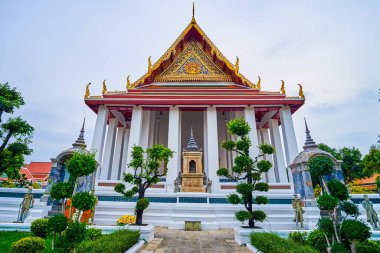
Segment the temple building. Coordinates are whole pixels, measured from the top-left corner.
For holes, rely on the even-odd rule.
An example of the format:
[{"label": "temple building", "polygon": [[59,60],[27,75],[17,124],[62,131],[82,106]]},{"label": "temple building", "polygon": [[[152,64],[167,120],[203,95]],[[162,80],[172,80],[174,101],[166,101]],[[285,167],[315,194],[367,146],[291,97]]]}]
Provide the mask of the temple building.
[{"label": "temple building", "polygon": [[[288,166],[299,153],[293,123],[292,116],[305,102],[301,84],[298,96],[287,96],[283,80],[280,91],[263,91],[260,76],[257,82],[249,81],[239,70],[239,57],[234,64],[223,55],[196,22],[194,12],[190,23],[169,48],[154,64],[149,56],[147,67],[147,73],[132,83],[128,77],[126,85],[121,91],[108,91],[104,80],[102,96],[91,96],[88,84],[84,100],[87,106],[97,114],[97,118],[91,148],[95,153],[100,166],[96,176],[97,187],[111,187],[122,179],[123,173],[130,170],[127,165],[130,161],[133,144],[148,148],[155,144],[162,144],[175,152],[173,158],[169,161],[167,174],[156,187],[157,191],[173,193],[181,190],[185,180],[183,174],[197,173],[198,182],[200,177],[204,188],[194,187],[200,191],[214,193],[220,193],[234,188],[234,183],[224,178],[217,176],[216,171],[222,167],[232,169],[235,154],[221,148],[221,143],[232,138],[227,134],[226,123],[235,117],[245,117],[251,128],[249,136],[253,144],[250,151],[253,156],[258,153],[258,144],[267,143],[275,147],[276,153],[265,158],[273,162],[274,166],[265,176],[264,180],[269,183],[272,189],[293,189],[293,178]],[[197,150],[188,150],[190,132],[192,140],[196,140]],[[184,159],[188,159],[190,164],[183,164]],[[185,187],[187,192],[192,187]]]}]

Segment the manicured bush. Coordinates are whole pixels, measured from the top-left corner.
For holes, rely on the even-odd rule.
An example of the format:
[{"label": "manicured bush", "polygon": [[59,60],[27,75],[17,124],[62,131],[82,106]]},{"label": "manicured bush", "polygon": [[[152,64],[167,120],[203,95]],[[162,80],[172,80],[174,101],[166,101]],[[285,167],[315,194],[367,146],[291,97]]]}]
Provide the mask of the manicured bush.
[{"label": "manicured bush", "polygon": [[291,232],[288,234],[288,238],[289,240],[301,245],[306,245],[307,243],[307,232],[306,232],[294,231],[296,232]]},{"label": "manicured bush", "polygon": [[136,204],[136,210],[145,210],[149,205],[149,200],[146,198],[142,198],[138,200]]},{"label": "manicured bush", "polygon": [[81,176],[84,176],[89,175],[94,172],[97,168],[97,163],[95,159],[95,153],[77,152],[66,162],[66,166],[71,178],[76,179]]},{"label": "manicured bush", "polygon": [[328,246],[323,232],[319,230],[314,230],[310,232],[307,238],[307,244],[320,252],[326,252],[326,250],[327,246]]},{"label": "manicured bush", "polygon": [[12,253],[37,253],[41,252],[45,250],[45,240],[39,237],[35,237],[31,236],[32,237],[25,237],[12,244],[10,251]]},{"label": "manicured bush", "polygon": [[47,228],[49,232],[58,233],[60,234],[61,233],[67,228],[69,220],[68,222],[68,220],[64,215],[60,214],[50,217],[49,217],[48,221]]},{"label": "manicured bush", "polygon": [[355,218],[359,216],[360,213],[359,210],[358,206],[351,202],[347,201],[343,201],[340,205],[340,210],[346,213],[347,217],[349,215],[355,217]]},{"label": "manicured bush", "polygon": [[333,196],[326,193],[324,193],[319,197],[317,201],[318,207],[322,210],[330,211],[334,210],[334,208],[338,205],[339,201],[337,198]]},{"label": "manicured bush", "polygon": [[282,238],[277,234],[273,233],[251,233],[251,244],[259,250],[264,253],[317,253],[317,251],[312,248],[308,246],[304,246],[293,241]]},{"label": "manicured bush", "polygon": [[76,193],[72,198],[72,203],[75,208],[82,211],[91,209],[95,206],[96,202],[96,197],[92,194],[88,192],[78,192],[80,193]]},{"label": "manicured bush", "polygon": [[331,252],[332,253],[350,253],[350,252],[346,247],[345,248],[343,244],[335,242],[336,243],[332,244],[330,253]]},{"label": "manicured bush", "polygon": [[346,220],[342,223],[341,227],[341,231],[342,237],[348,240],[353,241],[364,241],[368,239],[371,235],[370,228],[365,224],[361,221],[357,220]]},{"label": "manicured bush", "polygon": [[79,244],[75,251],[78,253],[123,253],[134,245],[139,241],[140,231],[134,231],[126,230],[118,230],[108,235],[104,235],[94,240],[86,240]]},{"label": "manicured bush", "polygon": [[13,182],[9,180],[5,180],[1,182],[1,187],[6,188],[15,188],[16,186],[17,185]]},{"label": "manicured bush", "polygon": [[71,182],[59,182],[55,184],[54,184],[51,189],[50,191],[50,195],[52,199],[54,199],[58,200],[68,198],[72,196],[74,188]]},{"label": "manicured bush", "polygon": [[48,225],[48,219],[41,218],[43,219],[38,219],[34,220],[31,224],[31,231],[34,236],[37,236],[42,238],[46,238],[46,237],[48,233],[47,227]]},{"label": "manicured bush", "polygon": [[100,229],[92,228],[88,228],[85,233],[85,240],[95,240],[101,237],[102,235],[102,230]]},{"label": "manicured bush", "polygon": [[326,234],[328,238],[331,238],[334,232],[334,225],[332,220],[328,218],[320,218],[318,221],[317,226],[319,230]]},{"label": "manicured bush", "polygon": [[358,243],[356,247],[357,253],[379,253],[380,251],[380,244],[373,241],[365,241]]},{"label": "manicured bush", "polygon": [[348,189],[347,188],[345,184],[338,180],[334,179],[331,179],[327,184],[328,187],[331,195],[337,198],[341,201],[347,200],[349,197]]},{"label": "manicured bush", "polygon": [[70,222],[67,228],[64,232],[61,237],[57,239],[56,248],[57,248],[62,251],[67,252],[73,249],[85,239],[86,231],[86,225],[78,222]]},{"label": "manicured bush", "polygon": [[311,175],[314,177],[318,177],[318,178],[323,175],[328,175],[332,173],[334,168],[334,164],[331,158],[330,158],[326,156],[318,156],[309,160],[308,164],[310,171]]}]

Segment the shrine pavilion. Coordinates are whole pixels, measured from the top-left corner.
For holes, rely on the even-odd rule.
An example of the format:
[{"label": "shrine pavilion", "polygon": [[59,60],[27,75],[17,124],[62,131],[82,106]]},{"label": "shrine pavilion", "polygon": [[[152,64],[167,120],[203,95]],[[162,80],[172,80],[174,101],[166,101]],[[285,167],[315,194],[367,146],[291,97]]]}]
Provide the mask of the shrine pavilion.
[{"label": "shrine pavilion", "polygon": [[[162,144],[175,152],[173,158],[169,161],[167,174],[156,187],[156,191],[170,193],[179,192],[185,189],[198,189],[203,192],[216,193],[234,189],[235,183],[216,175],[216,171],[221,167],[232,169],[235,154],[221,148],[221,143],[232,138],[227,133],[226,122],[237,117],[245,117],[251,128],[249,136],[253,144],[250,151],[253,156],[258,153],[258,144],[267,143],[275,146],[276,154],[265,157],[275,165],[265,176],[264,180],[269,183],[271,189],[293,189],[293,178],[288,166],[299,153],[293,123],[292,116],[305,102],[301,84],[298,96],[287,96],[283,80],[280,91],[262,91],[260,76],[255,83],[247,79],[239,70],[239,57],[234,64],[223,55],[196,22],[193,10],[193,16],[189,24],[164,54],[153,65],[149,56],[147,73],[132,83],[127,79],[126,87],[120,91],[108,91],[104,80],[102,96],[92,96],[87,85],[84,101],[87,106],[97,114],[97,118],[91,148],[96,154],[100,167],[96,177],[97,187],[111,187],[122,179],[123,173],[130,170],[127,165],[130,161],[133,144],[148,148],[155,144]],[[184,176],[193,172],[198,173],[197,184],[194,188],[181,185],[180,181],[185,179]],[[189,142],[197,147],[195,160],[186,158]],[[183,163],[184,159],[190,160],[189,164]],[[196,169],[195,161],[200,167]]]}]

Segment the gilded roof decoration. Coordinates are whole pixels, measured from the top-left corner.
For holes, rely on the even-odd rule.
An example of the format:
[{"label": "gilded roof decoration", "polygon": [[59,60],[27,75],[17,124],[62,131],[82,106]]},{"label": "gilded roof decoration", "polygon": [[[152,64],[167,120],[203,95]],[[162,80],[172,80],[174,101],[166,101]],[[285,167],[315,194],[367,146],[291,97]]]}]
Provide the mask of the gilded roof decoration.
[{"label": "gilded roof decoration", "polygon": [[156,77],[154,81],[158,82],[175,81],[196,81],[200,80],[217,81],[232,81],[231,76],[226,74],[215,65],[207,56],[203,51],[199,42],[194,41],[190,41],[178,58],[161,74]]}]

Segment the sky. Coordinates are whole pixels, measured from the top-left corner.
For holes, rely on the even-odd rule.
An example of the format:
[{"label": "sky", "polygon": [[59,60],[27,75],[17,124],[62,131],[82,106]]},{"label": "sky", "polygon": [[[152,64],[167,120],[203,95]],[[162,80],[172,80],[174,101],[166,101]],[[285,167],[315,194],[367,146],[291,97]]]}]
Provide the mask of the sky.
[{"label": "sky", "polygon": [[[305,105],[295,113],[293,119],[300,151],[305,139],[303,118],[306,117],[312,136],[317,143],[323,142],[333,147],[356,146],[365,154],[370,146],[376,142],[380,131],[379,95],[380,81],[380,14],[380,1],[333,0],[301,0],[232,1],[216,0],[211,1],[199,0],[195,2],[195,15],[197,22],[223,54],[233,63],[238,55],[240,59],[240,72],[253,82],[257,81],[258,74],[262,79],[262,91],[280,91],[281,79],[285,80],[287,95],[298,95],[298,83],[303,84],[306,100]],[[191,20],[192,10],[192,1],[153,1],[81,0],[77,1],[1,0],[0,5],[0,83],[8,82],[22,93],[26,102],[25,106],[15,112],[15,116],[20,115],[35,128],[32,146],[34,153],[26,158],[26,162],[35,161],[48,161],[70,146],[76,140],[84,117],[86,117],[85,137],[87,144],[91,144],[96,116],[83,102],[86,83],[92,82],[91,95],[101,95],[102,80],[107,79],[108,90],[125,90],[126,75],[131,75],[131,82],[146,73],[148,56],[152,56],[153,63],[166,51]]]}]

